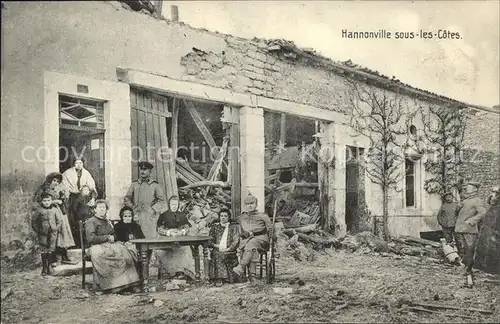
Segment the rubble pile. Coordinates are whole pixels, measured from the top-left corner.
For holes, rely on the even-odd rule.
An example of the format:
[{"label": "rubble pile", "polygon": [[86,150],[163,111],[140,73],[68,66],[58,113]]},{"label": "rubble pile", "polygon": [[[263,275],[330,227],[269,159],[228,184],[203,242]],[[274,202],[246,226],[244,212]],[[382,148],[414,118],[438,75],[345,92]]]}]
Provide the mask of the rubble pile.
[{"label": "rubble pile", "polygon": [[221,181],[208,181],[201,175],[191,168],[188,162],[180,158],[176,158],[176,174],[179,179],[187,185],[179,188],[179,193],[182,203],[181,210],[185,211],[190,222],[193,226],[190,230],[190,235],[208,235],[210,225],[218,219],[218,212],[223,208],[231,209],[231,188]]}]

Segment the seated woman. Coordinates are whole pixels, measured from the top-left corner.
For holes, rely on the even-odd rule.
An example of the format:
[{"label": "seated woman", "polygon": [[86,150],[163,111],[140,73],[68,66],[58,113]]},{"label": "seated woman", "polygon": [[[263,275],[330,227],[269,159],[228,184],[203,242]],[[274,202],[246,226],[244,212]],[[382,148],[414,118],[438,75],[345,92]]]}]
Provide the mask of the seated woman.
[{"label": "seated woman", "polygon": [[87,241],[91,246],[89,252],[92,261],[93,269],[94,288],[101,291],[114,293],[137,285],[139,284],[139,278],[135,264],[137,257],[136,249],[130,249],[124,244],[116,241],[113,227],[106,218],[108,209],[107,201],[101,200],[97,200],[95,204],[95,215],[86,222],[85,226],[85,230]]},{"label": "seated woman", "polygon": [[117,222],[114,226],[115,234],[117,241],[122,242],[127,242],[133,239],[140,239],[145,238],[140,226],[134,222],[134,214],[132,208],[126,206],[121,209],[119,214],[121,220]]},{"label": "seated woman", "polygon": [[225,282],[234,282],[233,273],[232,269],[238,265],[238,261],[236,252],[239,242],[239,226],[235,223],[230,223],[230,210],[223,208],[219,213],[219,222],[212,225],[209,234],[212,239],[211,246],[213,249],[211,252],[211,258],[209,268],[209,278],[214,281],[216,286],[221,286]]},{"label": "seated woman", "polygon": [[[187,277],[195,280],[194,269],[194,262],[192,252],[190,246],[180,246],[178,247],[174,247],[164,250],[158,250],[157,253],[159,265],[158,269],[159,277],[166,276],[168,279],[176,276],[179,278]],[[191,226],[184,212],[178,210],[179,204],[179,198],[176,196],[172,196],[168,201],[169,210],[161,214],[157,222],[157,231],[160,238],[166,236],[173,236],[186,235]]]}]

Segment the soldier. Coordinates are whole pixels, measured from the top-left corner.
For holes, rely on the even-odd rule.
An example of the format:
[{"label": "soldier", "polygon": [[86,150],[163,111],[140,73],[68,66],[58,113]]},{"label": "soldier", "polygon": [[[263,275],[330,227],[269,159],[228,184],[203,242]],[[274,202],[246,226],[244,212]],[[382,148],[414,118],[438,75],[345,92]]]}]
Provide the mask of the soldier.
[{"label": "soldier", "polygon": [[241,215],[239,220],[240,224],[240,236],[241,238],[239,247],[242,253],[239,263],[233,270],[238,276],[243,276],[245,267],[249,266],[249,276],[252,281],[255,277],[256,273],[256,266],[254,260],[257,259],[259,250],[267,251],[269,247],[270,237],[272,230],[272,224],[267,214],[258,212],[257,209],[257,198],[250,194],[250,195],[245,198],[244,203],[247,211]]},{"label": "soldier", "polygon": [[463,258],[463,262],[467,267],[467,272],[473,270],[469,266],[473,260],[475,244],[478,236],[478,228],[477,224],[481,221],[484,216],[486,211],[481,200],[477,195],[478,189],[480,185],[478,182],[467,182],[464,193],[464,199],[458,206],[458,214],[455,228],[457,243],[458,254]]},{"label": "soldier", "polygon": [[140,226],[146,238],[156,238],[157,234],[156,228],[159,215],[165,210],[165,198],[163,190],[157,181],[150,178],[151,171],[154,167],[151,163],[143,161],[139,163],[139,179],[134,181],[131,185],[125,197],[124,201],[125,205],[133,209],[136,221]]}]

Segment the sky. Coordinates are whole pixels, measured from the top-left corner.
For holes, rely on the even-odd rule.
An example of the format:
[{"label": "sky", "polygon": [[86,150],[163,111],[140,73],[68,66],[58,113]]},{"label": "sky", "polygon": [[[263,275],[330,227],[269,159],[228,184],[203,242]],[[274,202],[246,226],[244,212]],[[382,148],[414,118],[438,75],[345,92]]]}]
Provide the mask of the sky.
[{"label": "sky", "polygon": [[[490,107],[500,103],[499,29],[500,1],[496,0],[478,1],[311,1],[304,2],[296,1],[163,1],[164,17],[170,18],[170,5],[178,5],[179,20],[192,26],[246,38],[281,38],[293,41],[300,47],[310,47],[325,56],[337,61],[351,60],[355,63],[370,68],[390,77],[395,76],[400,80],[413,86],[468,103]],[[395,32],[416,32],[420,30],[435,33],[442,29],[460,33],[461,39],[419,39],[394,39]],[[385,30],[392,32],[392,39],[352,39],[342,38],[343,29],[350,31],[372,31]]]}]

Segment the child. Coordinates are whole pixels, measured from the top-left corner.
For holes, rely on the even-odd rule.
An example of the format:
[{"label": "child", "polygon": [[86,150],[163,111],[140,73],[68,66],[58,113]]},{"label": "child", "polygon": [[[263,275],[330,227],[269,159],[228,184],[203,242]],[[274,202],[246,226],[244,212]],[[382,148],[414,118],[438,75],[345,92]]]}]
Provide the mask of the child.
[{"label": "child", "polygon": [[90,187],[85,185],[80,188],[80,193],[76,199],[75,206],[75,210],[77,217],[77,221],[85,221],[93,216],[94,216],[94,202],[95,198],[91,192]]},{"label": "child", "polygon": [[457,203],[453,201],[453,194],[450,192],[446,192],[443,196],[443,202],[438,212],[437,219],[439,224],[442,228],[443,233],[443,237],[446,239],[446,243],[449,244],[455,241],[455,229],[456,217]]},{"label": "child", "polygon": [[38,236],[38,243],[41,249],[42,269],[42,276],[53,273],[50,257],[55,251],[57,240],[59,230],[61,226],[59,213],[61,212],[58,208],[52,205],[52,196],[48,193],[41,193],[41,202],[32,218],[31,224],[33,229]]}]

